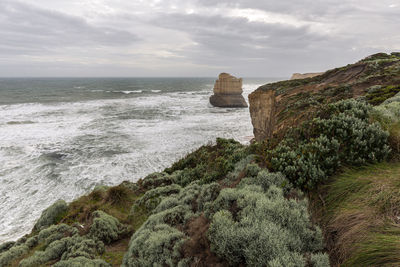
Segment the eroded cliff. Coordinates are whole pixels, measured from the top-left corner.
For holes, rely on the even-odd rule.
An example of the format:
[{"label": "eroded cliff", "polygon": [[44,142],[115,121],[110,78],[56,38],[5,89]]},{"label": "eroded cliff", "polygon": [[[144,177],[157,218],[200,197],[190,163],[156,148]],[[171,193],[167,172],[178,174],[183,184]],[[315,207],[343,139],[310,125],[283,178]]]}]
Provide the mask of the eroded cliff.
[{"label": "eroded cliff", "polygon": [[254,134],[257,141],[262,141],[274,137],[281,138],[289,128],[298,125],[303,121],[312,117],[321,105],[343,99],[365,96],[371,104],[378,103],[386,96],[398,92],[398,86],[400,83],[400,53],[390,53],[392,54],[378,53],[370,56],[356,63],[327,71],[320,75],[310,78],[290,80],[263,85],[249,95],[250,111]]}]

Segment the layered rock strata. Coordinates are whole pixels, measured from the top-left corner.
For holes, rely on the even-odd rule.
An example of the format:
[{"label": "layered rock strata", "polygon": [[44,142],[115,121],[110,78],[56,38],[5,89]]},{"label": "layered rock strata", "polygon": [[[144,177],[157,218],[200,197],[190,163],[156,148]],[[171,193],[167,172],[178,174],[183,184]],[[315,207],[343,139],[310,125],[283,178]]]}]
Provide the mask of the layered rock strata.
[{"label": "layered rock strata", "polygon": [[218,107],[248,107],[247,103],[242,95],[243,90],[242,89],[242,78],[237,78],[227,73],[221,73],[215,83],[213,91],[214,93],[210,98],[210,102],[213,106]]}]

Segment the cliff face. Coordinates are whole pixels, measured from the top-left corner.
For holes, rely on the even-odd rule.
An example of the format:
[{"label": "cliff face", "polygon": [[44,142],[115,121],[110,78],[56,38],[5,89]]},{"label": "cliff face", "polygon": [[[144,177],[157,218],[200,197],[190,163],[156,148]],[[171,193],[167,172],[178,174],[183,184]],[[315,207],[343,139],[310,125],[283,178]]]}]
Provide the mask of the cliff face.
[{"label": "cliff face", "polygon": [[215,83],[213,91],[215,93],[210,98],[210,102],[213,106],[220,107],[246,107],[248,106],[245,100],[242,95],[242,80],[240,77],[239,79],[227,73],[221,73]]},{"label": "cliff face", "polygon": [[354,64],[350,64],[340,68],[333,69],[315,77],[284,81],[263,85],[249,95],[250,111],[254,134],[257,141],[262,141],[274,137],[281,138],[289,128],[297,125],[306,119],[312,117],[320,105],[343,99],[351,98],[368,95],[372,91],[382,97],[389,87],[400,85],[400,53],[395,53],[389,54],[380,53],[368,57]]}]

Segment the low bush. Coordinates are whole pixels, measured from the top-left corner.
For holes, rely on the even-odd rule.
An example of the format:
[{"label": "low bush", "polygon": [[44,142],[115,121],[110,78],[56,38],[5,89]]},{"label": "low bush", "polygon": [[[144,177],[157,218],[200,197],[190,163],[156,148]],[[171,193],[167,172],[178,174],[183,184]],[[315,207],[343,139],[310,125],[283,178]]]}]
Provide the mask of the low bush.
[{"label": "low bush", "polygon": [[141,206],[144,206],[148,212],[152,211],[161,201],[163,197],[173,194],[176,194],[180,192],[181,188],[182,187],[176,184],[172,184],[170,185],[164,186],[160,186],[153,189],[149,190],[140,198],[136,201],[132,208],[131,214],[134,214],[137,209]]},{"label": "low bush", "polygon": [[378,105],[382,103],[386,100],[394,96],[398,93],[400,92],[400,85],[390,85],[392,86],[379,87],[375,87],[371,88],[366,95],[366,98],[369,104],[374,105]]},{"label": "low bush", "polygon": [[198,211],[215,199],[218,195],[220,188],[219,184],[215,183],[201,185],[195,182],[193,182],[178,193],[163,198],[160,203],[153,211],[153,213],[141,227],[132,236],[128,250],[124,257],[123,266],[145,266],[164,265],[173,266],[182,265],[191,261],[191,259],[183,258],[180,251],[182,245],[188,238],[182,230],[188,221],[198,214]]},{"label": "low bush", "polygon": [[53,265],[55,267],[72,267],[84,266],[107,267],[111,267],[112,265],[100,259],[89,259],[85,257],[75,257],[77,258],[73,258],[66,260],[62,260],[58,262]]},{"label": "low bush", "polygon": [[296,186],[306,189],[310,189],[322,182],[329,176],[336,172],[339,167],[344,164],[355,165],[360,165],[382,161],[389,155],[390,149],[387,143],[388,137],[388,133],[381,128],[380,125],[375,123],[371,124],[369,120],[369,114],[370,106],[363,102],[352,99],[350,100],[345,100],[330,104],[320,111],[317,117],[311,121],[304,124],[299,128],[292,130],[280,144],[274,149],[270,151],[268,156],[269,164],[272,170],[281,172]]},{"label": "low bush", "polygon": [[165,172],[170,173],[174,183],[185,186],[194,181],[199,181],[202,183],[209,183],[224,178],[228,173],[234,169],[235,163],[246,157],[249,153],[247,148],[236,141],[232,139],[217,138],[216,145],[213,146],[209,145],[203,146],[172,165],[170,168],[165,169]]},{"label": "low bush", "polygon": [[58,225],[53,225],[47,228],[42,230],[37,236],[38,238],[38,242],[43,244],[48,245],[54,241],[58,240],[64,237],[74,235],[78,233],[77,229],[71,226],[64,224],[60,224]]},{"label": "low bush", "polygon": [[61,218],[67,211],[68,207],[67,203],[63,200],[59,200],[44,210],[41,215],[37,222],[35,224],[33,230],[35,231],[39,231],[49,226],[58,222]]},{"label": "low bush", "polygon": [[125,234],[129,232],[128,228],[120,223],[117,219],[110,215],[102,211],[99,210],[92,213],[94,219],[89,231],[88,236],[96,240],[101,240],[107,244],[118,239]]},{"label": "low bush", "polygon": [[274,185],[278,187],[283,189],[284,193],[288,193],[292,188],[292,186],[289,181],[285,178],[285,176],[280,173],[271,173],[267,171],[269,170],[264,169],[260,171],[259,171],[256,177],[246,177],[242,179],[238,186],[240,188],[250,184],[261,186],[265,192],[270,186]]},{"label": "low bush", "polygon": [[170,266],[176,266],[181,258],[180,249],[185,240],[185,235],[175,228],[165,224],[159,224],[151,229],[142,229],[134,234],[132,237],[128,253],[125,255],[123,265],[126,266],[161,266],[165,265]]},{"label": "low bush", "polygon": [[388,99],[380,105],[374,107],[372,114],[373,119],[379,123],[383,128],[389,132],[389,137],[388,141],[393,151],[393,156],[398,158],[400,153],[400,92],[393,97]]},{"label": "low bush", "polygon": [[211,206],[209,214],[212,218],[208,234],[212,251],[226,260],[232,265],[265,266],[305,266],[306,262],[304,255],[320,252],[323,248],[321,231],[311,223],[308,213],[306,201],[289,200],[285,198],[282,189],[272,185],[266,189],[254,184],[244,185],[240,188],[224,189]]},{"label": "low bush", "polygon": [[20,267],[32,267],[39,266],[48,262],[52,260],[56,260],[60,258],[66,249],[67,247],[67,243],[66,239],[68,238],[62,238],[64,239],[57,240],[49,244],[44,251],[36,251],[32,256],[22,260],[20,263]]}]

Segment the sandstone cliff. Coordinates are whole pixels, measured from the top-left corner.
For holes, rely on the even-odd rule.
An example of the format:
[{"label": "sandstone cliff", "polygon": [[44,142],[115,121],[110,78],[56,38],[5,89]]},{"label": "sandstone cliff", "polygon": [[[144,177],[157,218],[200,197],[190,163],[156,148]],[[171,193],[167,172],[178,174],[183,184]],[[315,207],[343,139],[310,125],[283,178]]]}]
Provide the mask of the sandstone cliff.
[{"label": "sandstone cliff", "polygon": [[245,100],[242,95],[242,80],[240,77],[239,79],[227,73],[221,73],[215,83],[213,91],[215,93],[210,98],[210,102],[213,106],[220,107],[246,107],[248,106]]},{"label": "sandstone cliff", "polygon": [[254,134],[257,141],[261,141],[275,137],[279,139],[285,134],[286,130],[293,126],[297,125],[306,119],[311,118],[320,105],[339,100],[344,99],[362,96],[366,95],[373,105],[377,100],[379,102],[384,94],[391,90],[395,93],[395,89],[388,89],[400,84],[400,53],[393,53],[389,55],[384,53],[380,53],[368,57],[354,64],[350,64],[343,67],[330,70],[320,75],[310,78],[283,81],[264,85],[260,87],[249,95],[250,111]]},{"label": "sandstone cliff", "polygon": [[323,72],[320,72],[316,73],[293,73],[290,79],[290,80],[299,79],[310,78],[323,74]]}]

